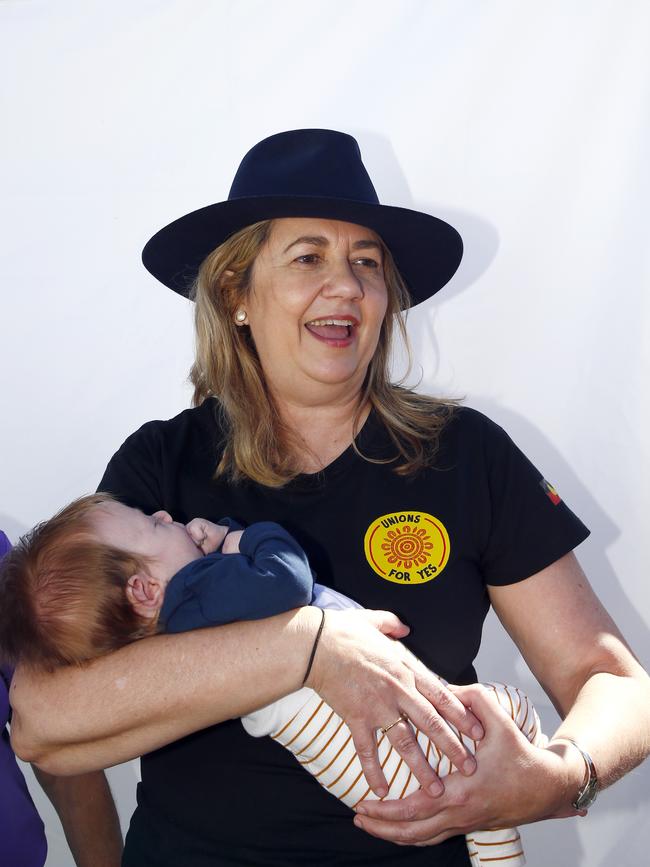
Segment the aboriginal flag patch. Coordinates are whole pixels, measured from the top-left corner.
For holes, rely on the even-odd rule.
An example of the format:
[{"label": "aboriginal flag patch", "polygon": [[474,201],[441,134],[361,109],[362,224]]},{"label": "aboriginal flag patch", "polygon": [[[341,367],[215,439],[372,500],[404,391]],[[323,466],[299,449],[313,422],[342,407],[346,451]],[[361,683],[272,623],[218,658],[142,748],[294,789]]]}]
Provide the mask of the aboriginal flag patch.
[{"label": "aboriginal flag patch", "polygon": [[540,479],[540,485],[546,494],[553,504],[553,505],[557,505],[562,502],[560,497],[555,488],[545,479]]}]

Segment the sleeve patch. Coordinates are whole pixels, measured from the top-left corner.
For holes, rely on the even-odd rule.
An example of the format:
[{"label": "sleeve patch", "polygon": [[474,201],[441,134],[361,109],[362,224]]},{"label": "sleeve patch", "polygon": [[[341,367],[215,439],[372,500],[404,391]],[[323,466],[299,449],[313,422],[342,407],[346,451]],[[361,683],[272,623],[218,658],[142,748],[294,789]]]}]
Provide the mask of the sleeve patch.
[{"label": "sleeve patch", "polygon": [[542,478],[540,481],[540,485],[555,507],[562,502],[560,497],[558,493],[554,487],[546,480]]}]

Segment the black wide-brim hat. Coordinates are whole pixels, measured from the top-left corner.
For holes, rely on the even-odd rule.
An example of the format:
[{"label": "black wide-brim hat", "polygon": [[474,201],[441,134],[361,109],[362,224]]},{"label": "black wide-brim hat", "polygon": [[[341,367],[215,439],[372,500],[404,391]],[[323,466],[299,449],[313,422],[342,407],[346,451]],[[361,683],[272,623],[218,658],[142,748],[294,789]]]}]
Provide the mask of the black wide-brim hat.
[{"label": "black wide-brim hat", "polygon": [[359,147],[353,136],[332,130],[308,129],[280,133],[260,141],[244,157],[235,176],[227,201],[207,206],[179,218],[156,233],[144,247],[142,261],[152,275],[174,291],[187,296],[205,257],[238,230],[261,220],[286,217],[310,217],[339,220],[365,226],[378,234],[390,250],[415,304],[429,298],[449,281],[460,264],[463,248],[461,237],[451,225],[431,215],[408,209],[380,204],[373,185],[362,161]]}]

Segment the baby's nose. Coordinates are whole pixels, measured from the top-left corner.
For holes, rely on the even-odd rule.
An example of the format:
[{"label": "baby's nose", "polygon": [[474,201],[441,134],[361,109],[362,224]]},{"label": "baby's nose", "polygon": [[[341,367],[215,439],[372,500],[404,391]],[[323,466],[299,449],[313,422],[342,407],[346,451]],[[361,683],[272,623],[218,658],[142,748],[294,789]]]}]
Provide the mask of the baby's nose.
[{"label": "baby's nose", "polygon": [[160,510],[154,513],[154,517],[166,523],[174,523],[171,515],[167,511],[163,510]]}]

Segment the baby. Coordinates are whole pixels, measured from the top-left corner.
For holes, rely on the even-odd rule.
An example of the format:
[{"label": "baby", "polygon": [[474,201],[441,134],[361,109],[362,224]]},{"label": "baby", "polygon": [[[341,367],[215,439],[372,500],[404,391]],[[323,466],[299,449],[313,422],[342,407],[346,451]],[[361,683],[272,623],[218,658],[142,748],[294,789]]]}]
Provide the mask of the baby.
[{"label": "baby", "polygon": [[[0,566],[0,650],[2,657],[51,670],[60,665],[79,664],[156,632],[175,632],[270,616],[303,605],[340,609],[360,606],[343,595],[315,583],[305,553],[284,529],[271,521],[254,524],[244,530],[227,518],[216,524],[200,517],[181,525],[163,510],[148,516],[103,494],[95,494],[75,501],[22,539]],[[347,726],[310,688],[304,688],[242,719],[246,731],[253,736],[269,735],[291,751],[320,784],[350,807],[376,797],[367,784]],[[480,865],[499,857],[514,865],[526,863],[516,828],[467,834],[471,864]],[[531,742],[542,747],[545,743],[533,705],[517,688],[489,683],[494,695]],[[378,740],[378,753],[389,787],[388,798],[402,798],[419,788],[419,784],[383,733]],[[454,770],[449,761],[419,730],[416,738],[437,774],[442,777]],[[457,732],[467,748],[473,752],[476,744]]]}]

